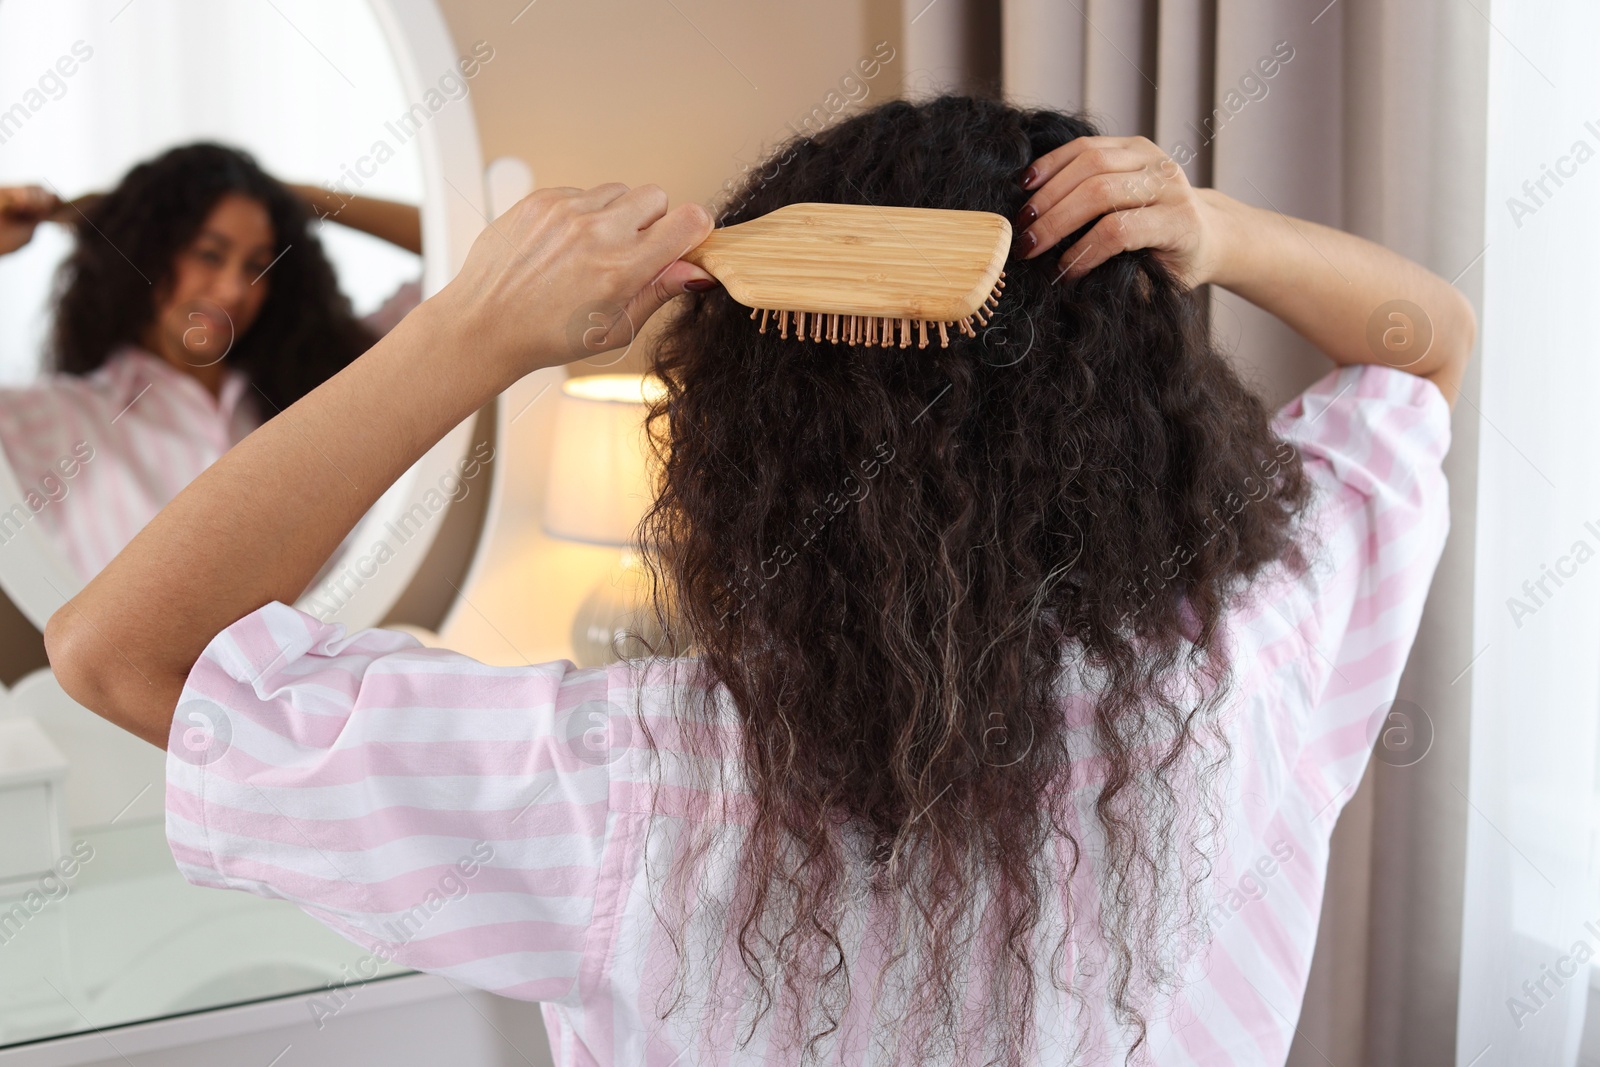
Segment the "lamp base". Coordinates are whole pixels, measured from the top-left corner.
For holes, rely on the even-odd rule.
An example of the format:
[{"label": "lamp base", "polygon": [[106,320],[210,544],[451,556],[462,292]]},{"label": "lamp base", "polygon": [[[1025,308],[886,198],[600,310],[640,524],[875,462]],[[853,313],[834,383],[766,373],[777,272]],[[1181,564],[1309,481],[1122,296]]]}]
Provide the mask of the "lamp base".
[{"label": "lamp base", "polygon": [[581,603],[574,617],[571,634],[575,662],[582,667],[598,667],[626,658],[637,658],[650,654],[640,637],[654,645],[659,645],[661,637],[650,596],[650,575],[632,551],[624,551],[607,574],[597,581]]}]

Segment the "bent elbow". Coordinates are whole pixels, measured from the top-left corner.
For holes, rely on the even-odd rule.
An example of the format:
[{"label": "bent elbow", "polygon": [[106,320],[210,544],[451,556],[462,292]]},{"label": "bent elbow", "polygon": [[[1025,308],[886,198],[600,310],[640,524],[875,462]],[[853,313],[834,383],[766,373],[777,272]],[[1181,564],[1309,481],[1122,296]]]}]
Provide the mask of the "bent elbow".
[{"label": "bent elbow", "polygon": [[1476,343],[1477,330],[1476,313],[1470,301],[1459,289],[1450,288],[1455,306],[1447,311],[1440,310],[1441,319],[1435,324],[1434,345],[1438,350],[1436,367],[1423,376],[1439,387],[1452,411],[1460,394],[1460,387]]},{"label": "bent elbow", "polygon": [[63,691],[82,707],[159,748],[166,748],[171,728],[172,717],[187,677],[187,665],[181,667],[169,657],[154,655],[131,634],[117,632],[114,627],[98,625],[70,600],[47,620],[44,632],[45,651],[52,671]]},{"label": "bent elbow", "polygon": [[1476,314],[1471,301],[1457,288],[1455,291],[1458,305],[1457,320],[1458,339],[1456,356],[1463,367],[1469,361],[1476,342],[1477,328]]},{"label": "bent elbow", "polygon": [[86,707],[99,712],[98,694],[104,690],[96,679],[96,659],[87,639],[76,609],[69,600],[47,620],[43,635],[46,656],[57,682],[72,699]]}]

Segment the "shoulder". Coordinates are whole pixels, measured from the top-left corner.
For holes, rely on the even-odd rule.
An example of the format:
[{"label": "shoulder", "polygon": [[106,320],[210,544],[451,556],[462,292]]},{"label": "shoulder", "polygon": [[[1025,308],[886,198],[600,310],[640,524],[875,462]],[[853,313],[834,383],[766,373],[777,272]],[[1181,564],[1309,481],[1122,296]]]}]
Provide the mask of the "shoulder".
[{"label": "shoulder", "polygon": [[1442,464],[1450,444],[1450,411],[1434,383],[1391,367],[1361,364],[1331,371],[1281,409],[1273,426],[1297,451],[1313,484],[1312,498],[1296,523],[1295,535],[1304,555],[1303,568],[1280,559],[1240,592],[1229,618],[1232,661],[1241,687],[1239,734],[1261,795],[1273,795],[1294,767],[1321,803],[1358,779],[1370,748],[1372,715],[1392,699],[1420,623],[1423,608],[1449,529],[1449,493]]},{"label": "shoulder", "polygon": [[151,364],[165,365],[159,358],[134,346],[124,345],[113,351],[101,366],[85,374],[54,372],[43,374],[36,381],[0,389],[0,403],[9,408],[27,405],[68,403],[88,398],[99,398],[109,402],[131,387],[140,387],[152,377]]},{"label": "shoulder", "polygon": [[34,468],[47,468],[87,447],[101,446],[116,429],[112,421],[137,392],[135,385],[139,357],[129,349],[117,351],[105,365],[88,375],[50,374],[32,383],[0,389],[0,444],[23,478],[35,477]]},{"label": "shoulder", "polygon": [[1452,441],[1451,411],[1439,387],[1429,380],[1379,363],[1342,366],[1328,373],[1280,409],[1273,421],[1274,431],[1300,454],[1315,479],[1327,486],[1332,483],[1362,499],[1350,503],[1436,505],[1445,485],[1440,468]]},{"label": "shoulder", "polygon": [[[1387,605],[1416,607],[1425,594],[1450,527],[1448,481],[1442,465],[1451,443],[1450,410],[1440,389],[1428,380],[1388,366],[1365,364],[1339,368],[1324,376],[1279,411],[1273,429],[1298,453],[1313,484],[1313,496],[1297,524],[1295,536],[1306,557],[1306,569],[1294,572],[1278,564],[1247,600],[1252,617],[1266,619],[1275,614],[1291,620],[1314,652],[1329,654],[1343,627],[1372,620],[1351,614],[1364,594],[1382,585]],[[1384,612],[1383,625],[1402,630],[1415,623],[1410,610]]]}]

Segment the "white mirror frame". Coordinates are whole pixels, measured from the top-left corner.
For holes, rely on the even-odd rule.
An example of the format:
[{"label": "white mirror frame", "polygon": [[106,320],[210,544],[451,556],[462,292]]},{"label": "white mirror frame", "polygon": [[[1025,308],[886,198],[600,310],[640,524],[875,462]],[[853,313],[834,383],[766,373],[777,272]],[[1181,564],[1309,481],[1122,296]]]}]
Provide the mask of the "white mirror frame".
[{"label": "white mirror frame", "polygon": [[[424,249],[423,294],[433,295],[459,271],[471,244],[486,222],[483,161],[470,94],[446,104],[417,133],[424,182],[421,216]],[[344,623],[351,631],[378,625],[410,583],[442,525],[448,505],[434,513],[424,498],[437,491],[442,480],[456,475],[471,443],[475,415],[454,428],[386,491],[376,510],[378,519],[391,520],[420,506],[430,517],[392,556],[368,576],[360,565],[372,542],[360,540],[345,547],[327,574],[353,573],[360,585],[334,609],[313,608],[311,597],[304,597],[295,605],[327,621]],[[419,102],[445,72],[456,71],[459,54],[435,0],[368,0],[395,62],[406,100]],[[35,522],[29,522],[13,535],[15,551],[0,552],[0,588],[42,632],[50,615],[85,585]],[[23,501],[23,491],[9,464],[0,459],[0,500]],[[488,532],[487,522],[474,551],[479,556]],[[494,494],[500,487],[494,483],[480,487]],[[326,576],[312,594],[327,584]]]}]

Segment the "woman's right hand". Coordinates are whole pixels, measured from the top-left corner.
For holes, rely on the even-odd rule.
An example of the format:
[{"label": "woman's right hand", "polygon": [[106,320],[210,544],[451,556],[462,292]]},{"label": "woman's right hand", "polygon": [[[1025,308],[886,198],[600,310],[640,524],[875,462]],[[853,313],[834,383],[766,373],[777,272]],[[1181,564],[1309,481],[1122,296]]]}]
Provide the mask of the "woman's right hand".
[{"label": "woman's right hand", "polygon": [[22,186],[0,187],[0,256],[15,251],[28,243],[39,223],[46,220],[62,207],[62,200],[40,186]]},{"label": "woman's right hand", "polygon": [[447,364],[467,352],[508,372],[499,389],[538,369],[572,362],[629,345],[652,314],[690,287],[714,282],[712,274],[679,258],[705,240],[715,225],[706,208],[690,201],[668,210],[668,195],[656,184],[635,187],[613,182],[583,190],[571,187],[542,188],[523,198],[478,234],[457,276],[416,310],[448,331],[436,347]]}]

